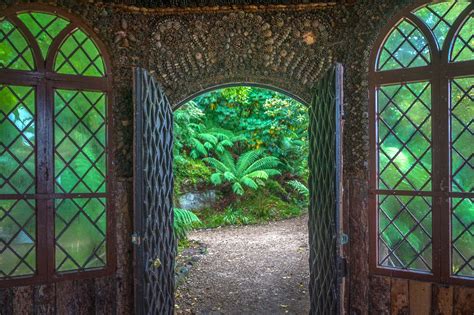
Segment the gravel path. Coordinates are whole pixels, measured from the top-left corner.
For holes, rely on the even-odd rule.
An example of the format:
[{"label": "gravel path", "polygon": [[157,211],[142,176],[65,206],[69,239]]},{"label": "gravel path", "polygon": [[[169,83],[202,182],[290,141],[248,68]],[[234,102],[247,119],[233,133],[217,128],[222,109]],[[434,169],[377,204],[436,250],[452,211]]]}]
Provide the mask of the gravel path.
[{"label": "gravel path", "polygon": [[186,279],[179,287],[176,294],[177,314],[309,314],[309,308],[308,281],[309,277],[308,262],[308,248],[307,215],[301,217],[257,226],[233,227],[196,231],[189,235],[190,239],[198,240],[208,245],[208,252],[190,271]]}]

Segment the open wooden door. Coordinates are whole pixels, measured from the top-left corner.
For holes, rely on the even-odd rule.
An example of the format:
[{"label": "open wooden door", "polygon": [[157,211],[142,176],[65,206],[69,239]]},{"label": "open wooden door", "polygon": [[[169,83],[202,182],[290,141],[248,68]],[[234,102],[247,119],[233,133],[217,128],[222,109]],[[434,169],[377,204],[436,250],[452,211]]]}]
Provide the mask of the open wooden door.
[{"label": "open wooden door", "polygon": [[135,314],[172,314],[174,306],[174,263],[176,244],[173,232],[173,174],[172,170],[173,156],[173,115],[170,104],[162,89],[154,77],[144,69],[136,68],[134,72],[134,197],[134,233],[132,237],[134,249]]},{"label": "open wooden door", "polygon": [[311,107],[309,111],[310,117],[309,135],[310,147],[309,167],[310,171],[309,185],[310,193],[309,220],[310,266],[310,284],[311,314],[340,314],[341,300],[340,286],[342,277],[343,261],[340,256],[340,237],[342,197],[342,87],[343,70],[342,65],[336,64],[322,77],[316,86]]}]

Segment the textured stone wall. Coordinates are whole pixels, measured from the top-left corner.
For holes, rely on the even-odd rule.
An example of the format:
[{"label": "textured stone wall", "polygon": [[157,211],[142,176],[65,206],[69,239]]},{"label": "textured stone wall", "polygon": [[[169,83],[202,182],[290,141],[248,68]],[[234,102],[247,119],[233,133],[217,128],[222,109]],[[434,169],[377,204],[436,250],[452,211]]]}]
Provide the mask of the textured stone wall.
[{"label": "textured stone wall", "polygon": [[[414,0],[360,0],[354,5],[316,5],[270,8],[248,6],[240,9],[224,8],[169,10],[139,8],[74,0],[58,0],[47,5],[59,7],[79,16],[93,29],[108,48],[113,68],[113,112],[115,149],[114,173],[117,179],[116,204],[118,271],[116,277],[83,282],[0,290],[0,308],[13,309],[18,303],[32,298],[26,309],[33,310],[33,300],[43,310],[60,310],[65,301],[80,288],[83,292],[96,291],[95,303],[89,310],[98,309],[98,304],[114,313],[129,313],[132,299],[131,248],[128,238],[131,228],[132,137],[133,133],[132,66],[142,66],[154,72],[175,105],[201,90],[226,83],[256,83],[269,85],[283,90],[307,102],[311,100],[311,90],[320,75],[334,62],[343,62],[345,69],[344,86],[345,102],[344,160],[345,214],[345,229],[351,239],[345,249],[349,261],[349,277],[346,282],[346,308],[353,314],[364,314],[394,305],[396,299],[390,293],[391,278],[370,277],[368,270],[368,117],[368,75],[370,50],[380,30],[392,15]],[[0,0],[0,10],[20,4],[14,0]],[[63,298],[59,299],[55,293],[62,289]],[[467,291],[460,291],[459,296],[465,296]],[[374,300],[374,291],[381,297]]]}]

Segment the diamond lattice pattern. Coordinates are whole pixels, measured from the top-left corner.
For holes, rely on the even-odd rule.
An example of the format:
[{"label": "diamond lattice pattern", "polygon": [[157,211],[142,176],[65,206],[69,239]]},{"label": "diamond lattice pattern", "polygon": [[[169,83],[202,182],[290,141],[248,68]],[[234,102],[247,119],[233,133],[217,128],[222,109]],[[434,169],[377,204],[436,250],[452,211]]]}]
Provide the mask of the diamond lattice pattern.
[{"label": "diamond lattice pattern", "polygon": [[452,214],[451,218],[452,224],[452,274],[467,277],[474,277],[474,203],[472,198],[451,198]]},{"label": "diamond lattice pattern", "polygon": [[474,140],[473,136],[474,132],[473,124],[474,110],[474,77],[460,78],[454,79],[451,84],[451,175],[452,181],[451,186],[452,191],[457,192],[474,192],[474,150],[473,146]]},{"label": "diamond lattice pattern", "polygon": [[105,123],[106,107],[105,93],[70,90],[56,90],[54,107],[55,113],[55,129],[54,133],[55,143],[55,191],[61,193],[103,193],[106,189],[106,127]]},{"label": "diamond lattice pattern", "polygon": [[[143,131],[142,140],[143,149],[140,154],[143,162],[143,201],[144,233],[145,237],[143,243],[144,253],[144,308],[146,314],[173,314],[174,300],[174,259],[176,243],[173,231],[173,176],[172,167],[173,159],[172,155],[173,149],[173,117],[170,104],[154,77],[145,72],[141,72],[142,80]],[[157,258],[161,259],[162,265],[159,269],[154,268],[150,262]]]},{"label": "diamond lattice pattern", "polygon": [[431,197],[388,195],[378,195],[378,206],[379,230],[378,234],[379,258],[379,264],[383,266],[404,269],[427,271],[432,271],[432,232]]},{"label": "diamond lattice pattern", "polygon": [[415,190],[431,190],[432,155],[431,148],[431,88],[428,82],[391,85],[380,87],[377,94],[378,110],[378,168],[379,172],[378,181],[378,189]]},{"label": "diamond lattice pattern", "polygon": [[103,59],[97,47],[90,37],[80,29],[77,29],[71,33],[62,44],[56,57],[54,68],[56,72],[63,74],[78,75],[98,77],[101,77],[105,75],[105,68]]},{"label": "diamond lattice pattern", "polygon": [[450,59],[451,62],[456,62],[474,60],[474,17],[472,12],[470,16],[460,30],[458,34],[455,39]]},{"label": "diamond lattice pattern", "polygon": [[36,222],[35,204],[34,200],[0,200],[0,279],[21,276],[33,275],[36,271],[36,248],[35,244],[36,234]]},{"label": "diamond lattice pattern", "polygon": [[434,34],[439,48],[441,49],[448,33],[451,27],[459,16],[469,4],[469,1],[443,1],[427,5],[412,12],[423,21]]},{"label": "diamond lattice pattern", "polygon": [[35,92],[34,88],[25,86],[12,86],[0,84],[0,187],[0,194],[14,194],[35,193]]},{"label": "diamond lattice pattern", "polygon": [[336,196],[336,118],[336,86],[335,81],[336,71],[334,67],[321,79],[317,85],[312,105],[309,111],[310,119],[309,135],[310,155],[312,157],[309,161],[310,179],[309,233],[310,241],[310,280],[311,314],[336,314],[339,296],[338,287],[336,240],[337,239],[336,220],[337,203]]},{"label": "diamond lattice pattern", "polygon": [[381,50],[377,66],[377,70],[381,71],[424,66],[430,64],[430,52],[428,42],[419,29],[415,27],[412,23],[406,20],[402,20],[399,24],[397,24],[388,37]]},{"label": "diamond lattice pattern", "polygon": [[54,39],[65,27],[69,25],[68,21],[56,15],[46,13],[34,12],[28,12],[24,13],[18,14],[18,18],[23,22],[35,38],[41,51],[43,58],[46,59],[50,45]]},{"label": "diamond lattice pattern", "polygon": [[76,198],[72,199],[57,199],[55,203],[55,229],[56,251],[55,262],[56,270],[60,272],[100,268],[106,265],[106,205],[105,198]]},{"label": "diamond lattice pattern", "polygon": [[12,23],[5,19],[0,19],[0,69],[4,68],[18,70],[35,70],[35,65],[31,49],[23,36],[17,28]]}]

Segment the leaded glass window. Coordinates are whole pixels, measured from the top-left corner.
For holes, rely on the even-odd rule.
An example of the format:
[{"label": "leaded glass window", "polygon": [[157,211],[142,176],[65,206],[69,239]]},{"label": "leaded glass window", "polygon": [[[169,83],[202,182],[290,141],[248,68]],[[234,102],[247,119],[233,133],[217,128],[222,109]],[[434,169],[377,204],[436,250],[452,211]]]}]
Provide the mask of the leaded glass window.
[{"label": "leaded glass window", "polygon": [[[19,13],[13,11],[0,18],[0,282],[49,282],[60,278],[73,279],[77,274],[92,271],[96,274],[110,270],[110,246],[108,242],[109,188],[108,125],[107,121],[109,76],[105,59],[95,38],[71,16],[22,9]],[[54,73],[54,80],[49,79],[48,73]]]},{"label": "leaded glass window", "polygon": [[409,10],[382,35],[372,56],[373,66],[371,73],[372,126],[371,181],[371,191],[374,197],[371,207],[372,219],[371,231],[372,243],[371,266],[377,273],[410,277],[443,282],[463,283],[474,279],[474,145],[473,129],[474,111],[474,4],[470,1],[451,1],[435,1]]}]

